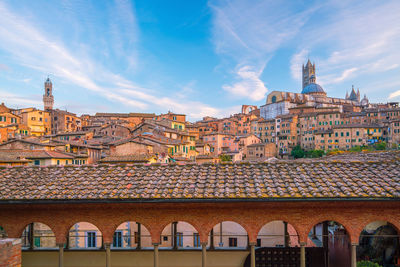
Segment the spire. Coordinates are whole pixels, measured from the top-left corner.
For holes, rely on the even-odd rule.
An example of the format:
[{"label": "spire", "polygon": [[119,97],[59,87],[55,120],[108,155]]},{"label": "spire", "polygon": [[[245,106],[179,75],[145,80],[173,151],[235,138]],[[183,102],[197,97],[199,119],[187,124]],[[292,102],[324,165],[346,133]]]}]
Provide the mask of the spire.
[{"label": "spire", "polygon": [[346,94],[345,99],[348,99],[349,98],[348,91],[346,91]]}]

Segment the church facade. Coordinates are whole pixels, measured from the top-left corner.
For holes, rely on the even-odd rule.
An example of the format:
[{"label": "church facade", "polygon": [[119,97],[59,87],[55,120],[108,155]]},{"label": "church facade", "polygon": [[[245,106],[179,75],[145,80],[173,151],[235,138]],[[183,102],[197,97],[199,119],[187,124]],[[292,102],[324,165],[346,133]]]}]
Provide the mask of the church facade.
[{"label": "church facade", "polygon": [[265,119],[272,119],[282,115],[289,114],[289,109],[297,107],[303,107],[308,108],[313,107],[317,109],[320,108],[329,108],[327,107],[338,108],[342,112],[345,110],[359,110],[363,107],[367,107],[370,103],[365,95],[361,101],[359,89],[356,93],[353,86],[350,96],[347,93],[345,98],[340,98],[328,97],[323,87],[316,82],[316,70],[315,63],[313,64],[308,60],[307,64],[302,66],[302,89],[301,93],[296,93],[280,91],[272,91],[267,97],[266,104],[260,107],[260,116]]}]

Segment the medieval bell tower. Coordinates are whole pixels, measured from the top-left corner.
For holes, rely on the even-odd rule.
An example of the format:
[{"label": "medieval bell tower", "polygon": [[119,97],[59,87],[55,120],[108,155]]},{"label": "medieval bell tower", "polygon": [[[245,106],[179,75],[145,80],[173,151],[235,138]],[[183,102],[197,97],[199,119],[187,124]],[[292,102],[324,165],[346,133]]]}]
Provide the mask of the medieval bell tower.
[{"label": "medieval bell tower", "polygon": [[53,108],[54,102],[54,98],[52,92],[52,83],[50,79],[48,77],[44,84],[45,91],[43,96],[44,110],[47,111],[52,110]]},{"label": "medieval bell tower", "polygon": [[303,89],[308,85],[311,83],[315,83],[315,77],[316,79],[315,72],[315,64],[316,63],[312,64],[309,59],[305,66],[303,64],[302,71],[302,83]]}]

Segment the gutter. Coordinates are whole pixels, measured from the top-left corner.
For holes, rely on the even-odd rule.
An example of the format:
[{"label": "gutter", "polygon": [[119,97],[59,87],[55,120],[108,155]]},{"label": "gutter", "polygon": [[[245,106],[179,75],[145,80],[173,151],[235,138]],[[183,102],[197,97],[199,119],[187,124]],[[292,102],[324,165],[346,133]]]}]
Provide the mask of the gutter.
[{"label": "gutter", "polygon": [[103,204],[138,203],[243,203],[252,202],[256,203],[263,202],[269,203],[278,202],[351,202],[400,202],[400,198],[257,198],[252,198],[232,199],[228,198],[214,199],[168,199],[162,198],[164,199],[62,199],[46,200],[42,199],[32,200],[0,200],[0,206],[14,204]]}]

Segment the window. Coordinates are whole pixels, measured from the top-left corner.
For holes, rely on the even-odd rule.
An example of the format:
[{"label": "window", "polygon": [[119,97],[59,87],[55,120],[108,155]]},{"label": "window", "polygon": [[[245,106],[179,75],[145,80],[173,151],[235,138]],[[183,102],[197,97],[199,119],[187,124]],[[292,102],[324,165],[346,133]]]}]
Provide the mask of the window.
[{"label": "window", "polygon": [[229,247],[237,247],[237,238],[231,238],[230,236],[229,241]]},{"label": "window", "polygon": [[113,240],[113,247],[122,247],[122,231],[117,231],[114,233]]},{"label": "window", "polygon": [[277,96],[272,96],[271,101],[272,103],[276,103],[277,98],[275,97]]},{"label": "window", "polygon": [[199,235],[198,233],[194,233],[193,236],[194,243],[194,247],[200,247],[200,240]]},{"label": "window", "polygon": [[257,247],[261,247],[261,239],[257,239],[257,244],[256,245]]},{"label": "window", "polygon": [[184,246],[183,245],[183,233],[181,232],[177,232],[176,235],[177,246],[180,247]]},{"label": "window", "polygon": [[34,247],[41,247],[40,237],[34,237]]},{"label": "window", "polygon": [[60,160],[57,160],[57,165],[60,165]]},{"label": "window", "polygon": [[40,160],[34,160],[34,165],[38,165],[36,166],[40,165]]},{"label": "window", "polygon": [[86,247],[88,248],[92,248],[96,247],[96,232],[95,232],[89,231],[91,232],[86,232]]}]

